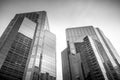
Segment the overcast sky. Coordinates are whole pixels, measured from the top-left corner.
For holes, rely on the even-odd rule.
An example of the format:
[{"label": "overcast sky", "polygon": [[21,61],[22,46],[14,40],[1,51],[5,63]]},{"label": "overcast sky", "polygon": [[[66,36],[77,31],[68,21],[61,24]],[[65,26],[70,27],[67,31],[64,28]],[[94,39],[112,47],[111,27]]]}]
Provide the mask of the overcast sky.
[{"label": "overcast sky", "polygon": [[36,11],[40,11],[44,10],[47,11],[50,29],[55,35],[56,33],[57,41],[57,67],[58,65],[57,72],[57,80],[61,80],[62,79],[61,70],[61,51],[66,47],[66,43],[65,30],[66,28],[92,25],[95,27],[99,27],[110,40],[113,44],[114,46],[117,50],[120,56],[120,53],[120,13],[120,2],[116,0],[1,0],[0,3],[0,36],[16,13]]}]

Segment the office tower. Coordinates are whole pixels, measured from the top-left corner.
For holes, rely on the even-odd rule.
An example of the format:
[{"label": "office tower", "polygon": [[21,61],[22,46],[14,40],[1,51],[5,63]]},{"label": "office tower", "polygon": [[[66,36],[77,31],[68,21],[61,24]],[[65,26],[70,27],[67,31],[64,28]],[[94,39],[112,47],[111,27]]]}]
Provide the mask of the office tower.
[{"label": "office tower", "polygon": [[54,34],[50,32],[49,28],[47,15],[45,11],[38,11],[36,12],[32,12],[16,14],[14,18],[13,18],[4,32],[0,39],[0,79],[3,80],[56,80],[56,42],[56,38]]},{"label": "office tower", "polygon": [[108,77],[107,79],[105,72],[106,74],[105,68],[102,66],[104,65],[100,63],[102,63],[102,59],[100,59],[100,57],[95,44],[94,45],[94,40],[91,39],[93,38],[86,36],[88,37],[85,37],[83,42],[79,43],[80,42],[75,43],[76,53],[79,53],[81,57],[81,63],[84,79],[93,80],[108,80]]},{"label": "office tower", "polygon": [[68,49],[67,48],[63,50],[62,55],[62,64],[64,65],[62,65],[64,73],[63,74],[63,80],[71,80],[72,76],[71,78],[71,72],[70,67],[69,63],[70,65],[69,60],[69,56]]},{"label": "office tower", "polygon": [[[67,47],[67,52],[62,51],[62,56],[63,76],[63,80],[65,80],[65,79],[67,76],[64,77],[64,75],[67,75],[65,70],[66,66],[71,69],[69,69],[69,70],[71,77],[68,77],[72,80],[120,80],[120,68],[119,59],[120,59],[117,53],[110,42],[105,36],[101,30],[92,26],[83,26],[85,27],[80,27],[70,28],[66,29],[66,33]],[[65,58],[64,54],[67,54],[69,58]],[[64,60],[68,61],[70,63],[66,64],[65,64]],[[67,72],[68,74],[68,71]]]}]

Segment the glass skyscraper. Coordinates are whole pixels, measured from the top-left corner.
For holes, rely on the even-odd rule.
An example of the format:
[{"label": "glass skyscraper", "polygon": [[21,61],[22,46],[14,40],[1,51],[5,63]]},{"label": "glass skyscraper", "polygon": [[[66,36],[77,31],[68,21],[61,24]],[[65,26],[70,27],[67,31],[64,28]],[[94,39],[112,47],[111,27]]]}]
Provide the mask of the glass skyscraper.
[{"label": "glass skyscraper", "polygon": [[[62,60],[63,72],[63,80],[66,80],[66,78],[72,80],[120,80],[120,66],[119,59],[120,59],[116,51],[110,42],[105,36],[101,30],[92,26],[85,26],[83,27],[67,28],[66,31],[67,46],[67,52],[62,51]],[[67,69],[64,68],[68,67],[70,71],[66,71]],[[68,61],[68,63],[66,65],[64,61]],[[65,75],[67,75],[69,73],[69,75],[71,75],[71,77],[69,76],[64,76]],[[68,58],[66,58],[65,54],[67,54]]]},{"label": "glass skyscraper", "polygon": [[50,32],[48,22],[47,13],[44,11],[40,11],[36,12],[32,12],[16,14],[14,18],[13,18],[4,32],[0,39],[0,79],[3,80],[56,80],[56,36],[52,33]]}]

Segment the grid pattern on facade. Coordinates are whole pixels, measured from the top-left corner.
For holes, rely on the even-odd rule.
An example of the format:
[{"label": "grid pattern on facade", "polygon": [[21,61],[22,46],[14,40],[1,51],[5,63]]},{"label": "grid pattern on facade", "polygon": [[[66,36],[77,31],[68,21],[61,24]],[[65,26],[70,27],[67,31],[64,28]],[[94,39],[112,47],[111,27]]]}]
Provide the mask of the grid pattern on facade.
[{"label": "grid pattern on facade", "polygon": [[56,75],[56,66],[55,68],[56,62],[56,57],[55,59],[56,55],[55,52],[56,54],[55,48],[56,50],[56,45],[55,41],[56,39],[54,34],[53,36],[53,34],[46,30],[45,33],[44,41],[43,48],[42,60],[41,65],[41,73],[46,73],[46,72],[50,74],[48,75],[55,77]]},{"label": "grid pattern on facade", "polygon": [[80,42],[84,40],[82,39],[86,36],[91,36],[93,38],[98,40],[98,37],[97,37],[93,26],[85,26],[87,27],[83,27],[71,28],[67,28],[66,31],[66,40],[69,41],[70,49],[71,53],[75,54],[76,53],[74,45],[74,42]]},{"label": "grid pattern on facade", "polygon": [[20,33],[19,32],[16,36],[16,37],[12,44],[7,56],[6,57],[6,58],[2,67],[1,68],[0,72],[3,74],[7,75],[9,78],[9,75],[15,77],[17,78],[15,79],[19,78],[17,79],[20,80],[18,79],[22,80],[23,75],[26,63],[28,57],[31,44],[32,40],[32,39],[29,38]]},{"label": "grid pattern on facade", "polygon": [[80,39],[83,40],[84,37],[87,36],[91,36],[96,39],[97,39],[97,37],[93,27],[91,26],[86,26],[88,27],[84,27],[70,28],[66,29],[66,35],[67,41],[73,42]]},{"label": "grid pattern on facade", "polygon": [[89,68],[90,66],[90,69],[91,73],[93,78],[94,76],[94,80],[97,80],[95,79],[100,80],[104,80],[105,79],[100,68],[100,64],[99,64],[97,56],[96,57],[94,50],[93,52],[92,44],[91,46],[92,42],[91,44],[88,38],[89,37],[85,37],[84,40],[86,42],[85,47],[87,51],[87,55],[85,56],[89,56],[88,61],[87,60],[88,64]]},{"label": "grid pattern on facade", "polygon": [[[40,71],[41,69],[41,73],[46,74],[46,72],[49,73],[50,79],[54,80],[56,76],[56,64],[55,53],[56,46],[55,41],[57,41],[52,39],[55,39],[55,36],[49,35],[50,33],[48,33],[48,37],[45,42],[44,48],[43,49],[44,38],[43,40],[45,30],[48,30],[48,32],[50,32],[49,29],[49,26],[47,16],[45,11],[39,11],[35,12],[31,12],[23,13],[16,14],[8,26],[1,39],[0,42],[0,50],[4,55],[1,59],[2,60],[0,66],[1,69],[0,70],[2,74],[0,74],[0,80],[2,75],[5,80],[18,80],[24,78],[22,79],[29,80],[34,79],[38,79],[40,75]],[[35,27],[35,29],[34,30],[30,27]],[[30,33],[28,29],[28,27],[31,31]],[[34,36],[30,36],[31,34]],[[30,56],[29,54],[30,52],[31,54]],[[32,46],[31,44],[32,41]],[[15,35],[17,34],[17,36]],[[44,53],[43,51],[44,49]],[[27,56],[29,55],[29,57]],[[42,69],[41,67],[42,65]],[[24,76],[23,74],[24,72]],[[16,36],[16,39],[15,37]],[[31,38],[33,39],[30,39]]]},{"label": "grid pattern on facade", "polygon": [[[85,73],[84,78],[85,79],[100,80],[104,80],[104,78],[98,63],[97,60],[97,58],[96,58],[91,46],[89,41],[86,37],[85,40],[86,41],[79,43],[75,43],[76,52],[79,53],[80,53],[80,54],[82,61],[84,67],[86,67],[86,69],[84,68],[83,67],[83,71],[86,71],[82,73]],[[87,68],[89,70],[86,70]]]},{"label": "grid pattern on facade", "polygon": [[25,13],[17,14],[16,16],[22,17],[26,17],[36,23],[37,23],[39,16],[40,15],[35,12],[30,12],[32,13]]}]

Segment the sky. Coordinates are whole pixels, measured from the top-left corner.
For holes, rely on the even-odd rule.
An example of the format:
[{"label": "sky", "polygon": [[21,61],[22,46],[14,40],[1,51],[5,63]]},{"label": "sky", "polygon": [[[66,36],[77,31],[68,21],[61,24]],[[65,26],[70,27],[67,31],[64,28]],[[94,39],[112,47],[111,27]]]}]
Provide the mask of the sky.
[{"label": "sky", "polygon": [[1,36],[3,32],[11,20],[15,15],[15,14],[20,13],[27,12],[40,11],[44,10],[47,11],[47,14],[49,22],[50,29],[56,36],[57,44],[56,46],[57,50],[56,56],[57,54],[57,80],[62,80],[62,76],[61,61],[61,51],[63,51],[66,47],[66,37],[65,30],[66,28],[75,27],[85,26],[92,25],[92,26],[100,28],[104,33],[110,40],[120,56],[120,36],[119,38],[120,32],[120,1],[118,0],[0,0],[0,34]]}]

